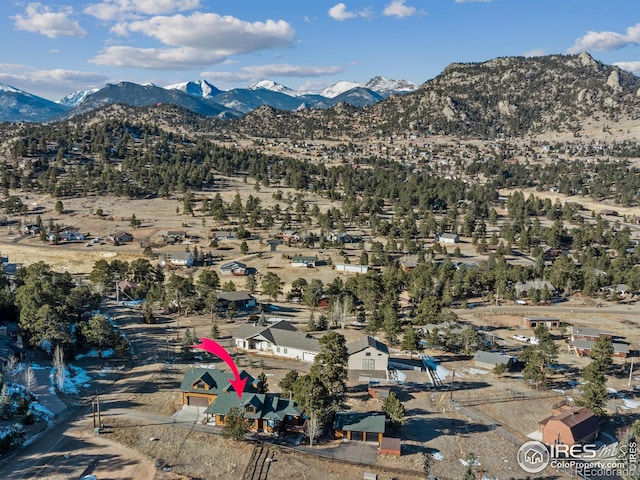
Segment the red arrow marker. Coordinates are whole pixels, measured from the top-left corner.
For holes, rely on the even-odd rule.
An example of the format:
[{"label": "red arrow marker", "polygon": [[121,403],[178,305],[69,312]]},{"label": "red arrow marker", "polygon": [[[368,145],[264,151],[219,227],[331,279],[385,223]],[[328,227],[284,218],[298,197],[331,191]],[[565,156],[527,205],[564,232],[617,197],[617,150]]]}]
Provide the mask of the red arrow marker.
[{"label": "red arrow marker", "polygon": [[241,399],[246,384],[247,378],[240,378],[238,369],[231,355],[219,344],[215,341],[211,339],[202,337],[201,340],[201,344],[192,346],[196,348],[202,349],[217,356],[229,366],[235,378],[229,380],[239,399]]}]

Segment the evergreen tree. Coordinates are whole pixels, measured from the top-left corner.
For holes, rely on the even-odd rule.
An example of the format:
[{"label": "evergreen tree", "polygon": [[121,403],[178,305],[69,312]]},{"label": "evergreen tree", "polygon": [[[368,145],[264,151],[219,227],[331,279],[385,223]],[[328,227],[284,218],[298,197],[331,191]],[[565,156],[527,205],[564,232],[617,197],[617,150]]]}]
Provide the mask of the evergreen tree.
[{"label": "evergreen tree", "polygon": [[412,326],[407,326],[405,329],[401,345],[402,350],[410,351],[410,355],[412,358],[412,354],[419,349],[419,340]]},{"label": "evergreen tree", "polygon": [[268,387],[268,383],[266,374],[265,374],[263,370],[259,375],[257,379],[256,389],[258,394],[265,394],[267,393],[269,389]]},{"label": "evergreen tree", "polygon": [[404,406],[397,397],[395,393],[391,392],[383,402],[383,410],[387,418],[393,423],[397,425],[401,425],[405,422],[404,418],[405,414],[405,410]]},{"label": "evergreen tree", "polygon": [[236,406],[232,406],[225,417],[225,421],[222,430],[222,435],[226,438],[238,441],[243,440],[246,433],[249,431],[247,423],[240,408]]},{"label": "evergreen tree", "polygon": [[325,385],[332,404],[336,406],[341,403],[346,389],[347,370],[348,354],[345,337],[336,331],[331,331],[320,339],[320,353],[316,355],[314,362],[311,368],[311,374],[322,380]]}]

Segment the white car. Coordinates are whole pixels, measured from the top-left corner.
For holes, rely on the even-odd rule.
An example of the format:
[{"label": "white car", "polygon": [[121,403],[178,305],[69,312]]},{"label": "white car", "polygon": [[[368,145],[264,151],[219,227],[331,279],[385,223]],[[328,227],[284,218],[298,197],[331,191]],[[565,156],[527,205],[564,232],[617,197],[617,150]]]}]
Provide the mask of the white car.
[{"label": "white car", "polygon": [[514,335],[513,338],[515,340],[523,342],[527,342],[529,341],[527,337],[523,335]]},{"label": "white car", "polygon": [[530,337],[528,340],[529,343],[533,345],[539,345],[539,340],[538,338],[534,336],[535,337]]}]

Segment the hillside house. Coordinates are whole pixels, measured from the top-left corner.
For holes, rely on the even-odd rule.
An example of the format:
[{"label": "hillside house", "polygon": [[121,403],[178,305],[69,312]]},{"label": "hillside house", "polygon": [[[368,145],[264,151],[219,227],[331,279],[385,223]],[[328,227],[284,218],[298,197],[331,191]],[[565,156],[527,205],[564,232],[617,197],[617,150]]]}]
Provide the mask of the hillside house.
[{"label": "hillside house", "polygon": [[299,242],[301,238],[299,232],[296,230],[288,230],[284,231],[279,234],[279,238],[284,242],[295,243]]},{"label": "hillside house", "polygon": [[531,292],[535,290],[540,291],[544,290],[545,288],[551,293],[555,292],[555,287],[549,281],[540,279],[537,279],[524,282],[517,282],[514,287],[517,297],[526,297],[530,296]]},{"label": "hillside house", "polygon": [[[58,233],[57,236],[58,240],[63,240],[68,242],[73,241],[85,241],[85,235],[79,232],[66,230]],[[46,236],[48,241],[55,241],[56,239],[56,233],[50,233]]]},{"label": "hillside house", "polygon": [[318,340],[302,332],[298,332],[293,325],[286,321],[281,320],[273,324],[264,326],[258,325],[242,325],[233,335],[235,346],[240,349],[248,351],[255,350],[277,356],[310,362],[312,362],[320,351],[320,344]]},{"label": "hillside house", "polygon": [[376,442],[379,446],[382,443],[386,425],[385,413],[371,412],[367,413],[363,412],[353,412],[336,412],[333,425],[334,434],[334,438],[349,441]]},{"label": "hillside house", "polygon": [[542,442],[547,445],[559,444],[570,445],[593,442],[599,434],[600,422],[599,418],[590,410],[585,407],[572,407],[568,405],[565,405],[553,410],[553,415],[539,422],[539,430],[542,435]]},{"label": "hillside house", "polygon": [[386,372],[389,360],[389,348],[383,343],[370,336],[366,336],[356,341],[347,344],[348,356],[348,370],[382,371]]}]

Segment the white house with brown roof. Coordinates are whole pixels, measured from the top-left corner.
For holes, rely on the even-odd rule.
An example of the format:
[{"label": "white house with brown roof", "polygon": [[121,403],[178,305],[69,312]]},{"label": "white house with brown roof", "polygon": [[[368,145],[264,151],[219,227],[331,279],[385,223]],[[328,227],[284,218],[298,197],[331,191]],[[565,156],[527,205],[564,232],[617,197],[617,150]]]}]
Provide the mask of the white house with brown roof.
[{"label": "white house with brown roof", "polygon": [[318,340],[302,332],[298,332],[293,325],[286,321],[282,320],[267,326],[250,324],[241,326],[233,335],[235,347],[244,350],[256,350],[282,357],[311,362],[320,351],[320,344]]}]

